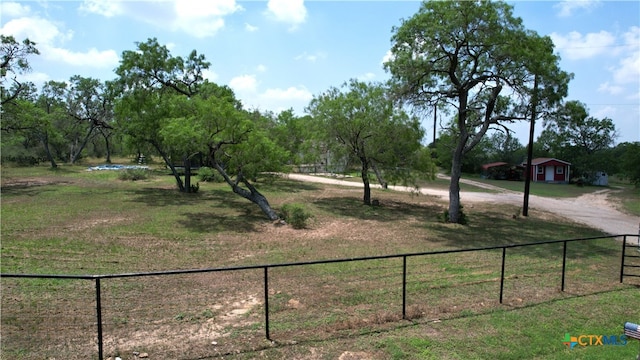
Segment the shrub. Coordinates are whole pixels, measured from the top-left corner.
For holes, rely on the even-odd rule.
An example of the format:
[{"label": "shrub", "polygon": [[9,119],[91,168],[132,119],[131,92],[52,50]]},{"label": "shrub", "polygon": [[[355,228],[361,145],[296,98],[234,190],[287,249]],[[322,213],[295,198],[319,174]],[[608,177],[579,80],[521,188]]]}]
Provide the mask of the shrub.
[{"label": "shrub", "polygon": [[[468,225],[468,220],[467,216],[463,211],[463,207],[464,206],[460,205],[459,217],[458,224],[464,225]],[[449,212],[447,208],[443,213],[443,220],[445,223],[449,221]]]},{"label": "shrub", "polygon": [[291,204],[284,204],[281,209],[281,217],[295,229],[301,229],[307,227],[307,220],[313,216],[306,210],[303,205],[295,203]]},{"label": "shrub", "polygon": [[127,180],[131,181],[142,180],[147,179],[149,176],[148,171],[145,169],[126,169],[121,171],[120,172],[118,178],[121,180]]},{"label": "shrub", "polygon": [[198,178],[203,182],[217,182],[218,180],[217,176],[217,172],[213,169],[209,167],[201,167],[198,171]]}]

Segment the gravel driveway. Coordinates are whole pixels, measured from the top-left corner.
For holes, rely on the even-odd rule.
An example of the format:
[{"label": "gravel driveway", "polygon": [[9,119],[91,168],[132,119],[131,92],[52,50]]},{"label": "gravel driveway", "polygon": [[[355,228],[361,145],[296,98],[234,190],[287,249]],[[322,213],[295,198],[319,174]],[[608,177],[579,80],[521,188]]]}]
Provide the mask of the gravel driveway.
[{"label": "gravel driveway", "polygon": [[[607,194],[615,190],[605,189],[575,198],[552,198],[529,195],[529,208],[531,212],[537,209],[544,210],[600,230],[612,235],[638,234],[640,227],[640,217],[628,215],[617,210],[607,198]],[[505,203],[519,206],[523,205],[523,193],[506,190],[501,188],[461,178],[461,182],[498,191],[497,193],[471,192],[460,192],[461,202],[484,202]],[[294,180],[348,186],[363,187],[362,183],[324,177],[300,174],[288,174],[288,178]],[[448,190],[420,188],[422,194],[438,196],[448,200]],[[414,189],[400,186],[389,186],[390,189],[398,191],[414,191]],[[372,188],[381,186],[372,184]]]}]

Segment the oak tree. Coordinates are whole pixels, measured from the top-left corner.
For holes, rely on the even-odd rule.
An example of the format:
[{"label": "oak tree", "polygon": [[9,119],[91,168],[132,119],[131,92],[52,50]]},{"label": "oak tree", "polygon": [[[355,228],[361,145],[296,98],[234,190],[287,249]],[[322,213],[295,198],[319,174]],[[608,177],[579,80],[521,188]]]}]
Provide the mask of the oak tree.
[{"label": "oak tree", "polygon": [[567,84],[571,76],[558,68],[559,59],[553,52],[553,44],[550,38],[541,36],[524,28],[521,19],[513,16],[511,6],[503,2],[483,1],[424,1],[417,13],[393,29],[391,56],[385,67],[392,77],[398,98],[418,110],[429,110],[436,106],[444,110],[452,109],[454,113],[451,131],[455,145],[452,150],[451,173],[449,195],[448,222],[460,221],[460,180],[463,157],[479,143],[488,130],[507,127],[511,122],[534,118],[544,109],[551,107],[566,94]]}]

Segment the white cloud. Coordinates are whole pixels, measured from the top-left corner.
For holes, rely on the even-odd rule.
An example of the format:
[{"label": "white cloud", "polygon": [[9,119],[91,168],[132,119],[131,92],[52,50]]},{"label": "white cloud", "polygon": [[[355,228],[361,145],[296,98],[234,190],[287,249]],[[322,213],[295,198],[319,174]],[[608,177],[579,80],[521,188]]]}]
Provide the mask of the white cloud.
[{"label": "white cloud", "polygon": [[267,89],[264,93],[260,95],[261,98],[269,100],[288,101],[310,101],[313,96],[305,87],[290,87],[284,90],[277,88]]},{"label": "white cloud", "polygon": [[250,25],[252,24],[246,23],[245,24],[245,30],[249,32],[254,32],[258,30],[258,27],[254,26]]},{"label": "white cloud", "polygon": [[59,46],[73,38],[73,32],[69,31],[64,32],[59,29],[58,25],[48,20],[37,17],[21,17],[8,21],[0,30],[4,34],[10,34],[19,39],[28,38],[36,43],[36,47],[44,59],[54,62],[59,62],[75,66],[99,68],[112,68],[116,66],[119,60],[118,56],[114,50],[106,50],[100,51],[94,48],[89,49],[85,52],[72,51]]},{"label": "white cloud", "polygon": [[31,10],[29,6],[25,6],[19,3],[15,2],[4,2],[0,4],[0,13],[5,17],[18,17],[25,16],[29,14]]},{"label": "white cloud", "polygon": [[614,80],[619,84],[640,83],[640,27],[634,26],[622,35],[626,46],[622,47],[623,51],[618,66],[612,69]]},{"label": "white cloud", "polygon": [[260,72],[264,72],[268,69],[267,68],[265,65],[261,64],[259,64],[256,68],[257,71]]},{"label": "white cloud", "polygon": [[244,93],[253,93],[257,91],[258,82],[255,75],[242,75],[235,77],[230,80],[229,85],[235,92]]},{"label": "white cloud", "polygon": [[294,57],[294,60],[305,60],[311,62],[315,62],[319,59],[323,59],[327,57],[326,53],[322,52],[317,52],[313,54],[309,54],[306,51]]},{"label": "white cloud", "polygon": [[184,0],[149,0],[141,2],[121,0],[85,0],[80,7],[81,12],[98,14],[106,17],[121,16],[126,16],[155,26],[164,28],[168,26],[175,31],[181,31],[195,37],[200,38],[213,36],[226,25],[223,18],[243,9],[235,0],[200,1]]},{"label": "white cloud", "polygon": [[619,66],[614,69],[613,72],[614,79],[618,84],[636,83],[636,84],[640,82],[640,51],[635,51],[627,57],[620,60]]},{"label": "white cloud", "polygon": [[31,82],[35,84],[36,84],[36,86],[40,87],[45,83],[50,80],[51,80],[51,77],[47,74],[40,72],[29,72],[31,73],[22,74],[20,77],[21,80]]},{"label": "white cloud", "polygon": [[562,1],[553,6],[559,10],[557,15],[560,17],[568,17],[572,15],[575,11],[583,9],[589,11],[599,6],[600,2],[597,0],[570,0],[566,1]]},{"label": "white cloud", "polygon": [[298,26],[306,21],[307,13],[303,0],[269,0],[267,4],[267,14],[278,21],[291,24],[290,30],[295,30]]},{"label": "white cloud", "polygon": [[610,106],[605,106],[600,108],[599,108],[594,111],[590,111],[590,116],[600,119],[605,118],[615,118],[618,109],[616,107]]},{"label": "white cloud", "polygon": [[7,21],[0,30],[3,34],[7,34],[12,35],[19,41],[25,38],[28,38],[36,43],[36,47],[40,50],[41,47],[51,45],[56,41],[63,42],[72,38],[73,36],[73,32],[69,31],[65,33],[61,32],[57,25],[48,20],[37,17],[21,17]]},{"label": "white cloud", "polygon": [[616,85],[612,85],[608,82],[607,82],[600,84],[597,91],[613,95],[618,95],[624,92],[624,88],[621,86]]},{"label": "white cloud", "polygon": [[381,64],[384,65],[384,63],[394,60],[394,57],[391,50],[388,50],[385,55],[384,55],[382,59]]},{"label": "white cloud", "polygon": [[86,0],[80,5],[79,9],[81,13],[89,13],[98,14],[107,17],[112,17],[124,14],[124,9],[122,6],[122,2],[117,0]]},{"label": "white cloud", "polygon": [[118,65],[119,59],[117,53],[113,50],[99,51],[93,47],[86,52],[74,52],[66,49],[58,48],[50,48],[43,54],[47,58],[63,62],[75,66],[99,68],[112,68]]},{"label": "white cloud", "polygon": [[202,71],[203,77],[205,79],[210,81],[211,82],[215,82],[218,78],[218,74],[213,71],[209,69],[207,69]]},{"label": "white cloud", "polygon": [[375,74],[371,72],[367,72],[367,73],[361,75],[356,78],[360,81],[361,81],[365,82],[373,80],[375,78]]},{"label": "white cloud", "polygon": [[174,28],[181,30],[195,37],[202,38],[215,35],[217,31],[224,27],[224,17],[236,12],[242,10],[242,7],[236,4],[234,0],[201,1],[183,0],[175,0],[174,7],[177,16],[174,22]]},{"label": "white cloud", "polygon": [[580,32],[573,31],[565,36],[555,33],[550,34],[550,35],[558,51],[559,50],[563,58],[566,57],[567,59],[574,60],[590,58],[605,53],[610,53],[610,48],[615,42],[615,37],[610,33],[605,31],[601,31],[597,33],[589,33],[583,36]]}]

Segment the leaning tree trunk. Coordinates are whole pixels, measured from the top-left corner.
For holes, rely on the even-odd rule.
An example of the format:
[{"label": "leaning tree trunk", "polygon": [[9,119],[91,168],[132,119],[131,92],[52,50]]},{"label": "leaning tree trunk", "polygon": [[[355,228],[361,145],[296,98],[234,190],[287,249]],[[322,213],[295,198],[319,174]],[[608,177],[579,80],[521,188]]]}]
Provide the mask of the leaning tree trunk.
[{"label": "leaning tree trunk", "polygon": [[41,136],[41,141],[45,151],[47,158],[51,164],[51,168],[57,168],[58,166],[52,153],[49,146],[48,135],[46,131],[42,137]]},{"label": "leaning tree trunk", "polygon": [[[222,176],[227,184],[231,187],[233,192],[250,201],[259,206],[262,211],[270,220],[275,221],[280,219],[277,213],[273,210],[265,196],[260,193],[241,173],[237,174],[235,182],[217,161],[212,161],[214,167]],[[238,184],[243,183],[248,189],[243,188]]]},{"label": "leaning tree trunk", "polygon": [[152,146],[156,149],[163,159],[166,165],[170,168],[173,175],[176,180],[177,185],[180,192],[185,192],[185,187],[181,178],[171,161],[170,161],[168,157],[160,148],[157,144],[151,142]]},{"label": "leaning tree trunk", "polygon": [[380,185],[381,185],[383,189],[387,189],[388,188],[388,184],[387,183],[384,179],[381,172],[379,170],[374,161],[371,161],[371,167],[373,170],[377,178]]}]

